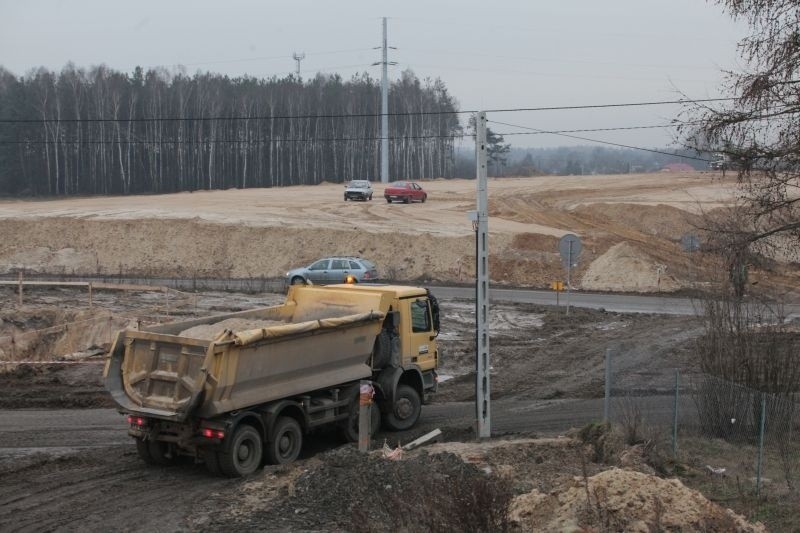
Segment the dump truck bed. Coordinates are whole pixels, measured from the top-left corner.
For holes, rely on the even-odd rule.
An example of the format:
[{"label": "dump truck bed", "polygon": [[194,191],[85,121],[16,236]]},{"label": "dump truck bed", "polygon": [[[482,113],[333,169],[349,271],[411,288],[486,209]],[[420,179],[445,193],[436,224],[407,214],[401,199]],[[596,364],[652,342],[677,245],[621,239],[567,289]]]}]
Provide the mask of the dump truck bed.
[{"label": "dump truck bed", "polygon": [[[181,422],[190,415],[209,418],[228,412],[364,378],[371,376],[370,356],[384,317],[382,295],[356,292],[337,294],[333,291],[297,291],[296,298],[282,305],[151,327],[143,331],[127,330],[119,332],[106,366],[106,384],[116,402],[126,411]],[[241,331],[225,330],[212,340],[182,336],[181,332],[204,325],[211,325],[232,319],[263,320],[278,325]]]}]

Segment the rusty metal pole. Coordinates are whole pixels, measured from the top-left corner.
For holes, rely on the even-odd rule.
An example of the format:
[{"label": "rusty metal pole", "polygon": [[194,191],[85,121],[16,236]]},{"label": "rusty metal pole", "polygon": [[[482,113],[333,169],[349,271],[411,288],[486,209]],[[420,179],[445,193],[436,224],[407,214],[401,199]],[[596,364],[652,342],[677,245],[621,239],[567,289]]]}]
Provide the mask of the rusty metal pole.
[{"label": "rusty metal pole", "polygon": [[370,437],[371,429],[370,425],[371,419],[371,410],[373,407],[373,400],[374,390],[370,381],[362,380],[359,386],[359,419],[358,442],[358,448],[359,452],[368,452],[370,447]]},{"label": "rusty metal pole", "polygon": [[23,276],[22,271],[18,271],[18,305],[21,307],[23,304]]},{"label": "rusty metal pole", "polygon": [[93,309],[93,287],[92,282],[88,282],[88,293],[89,305],[89,309]]}]

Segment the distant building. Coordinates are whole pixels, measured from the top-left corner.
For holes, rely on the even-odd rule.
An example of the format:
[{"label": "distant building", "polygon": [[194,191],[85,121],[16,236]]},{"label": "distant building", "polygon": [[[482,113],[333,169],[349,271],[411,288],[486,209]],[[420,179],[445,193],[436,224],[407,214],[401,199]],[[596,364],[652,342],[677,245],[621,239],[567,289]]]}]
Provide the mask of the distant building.
[{"label": "distant building", "polygon": [[695,170],[691,165],[684,163],[670,163],[662,167],[661,171],[666,172],[690,172]]}]

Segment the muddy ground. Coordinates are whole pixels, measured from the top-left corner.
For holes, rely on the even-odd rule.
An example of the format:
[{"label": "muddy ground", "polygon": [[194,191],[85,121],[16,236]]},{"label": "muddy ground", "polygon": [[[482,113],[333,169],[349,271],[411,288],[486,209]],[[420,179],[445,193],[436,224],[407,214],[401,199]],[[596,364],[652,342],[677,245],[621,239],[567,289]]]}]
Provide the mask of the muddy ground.
[{"label": "muddy ground", "polygon": [[[571,439],[536,440],[529,437],[563,434],[599,416],[605,347],[612,346],[618,373],[617,388],[655,394],[665,391],[673,367],[691,368],[691,341],[699,332],[695,318],[619,314],[573,308],[567,317],[562,308],[521,304],[494,304],[492,316],[492,387],[497,406],[495,432],[516,440],[498,445],[498,440],[475,444],[471,400],[474,388],[472,370],[472,303],[459,300],[442,300],[442,374],[446,378],[415,429],[402,433],[379,433],[373,442],[376,452],[365,459],[335,433],[322,433],[309,440],[300,461],[289,467],[270,467],[246,480],[213,478],[202,465],[186,460],[172,467],[143,466],[102,384],[100,350],[109,342],[96,327],[88,346],[76,344],[74,338],[84,338],[77,326],[53,331],[43,342],[29,343],[26,357],[49,363],[5,365],[0,377],[0,530],[146,530],[385,531],[430,529],[519,530],[562,530],[563,523],[538,522],[537,493],[569,496],[576,479],[589,479],[617,463],[597,462],[596,446]],[[197,295],[101,291],[95,297],[91,314],[100,315],[109,335],[114,332],[106,315],[133,321],[173,320],[275,304],[283,295],[201,293]],[[24,308],[1,316],[0,335],[23,336],[32,330],[52,329],[60,319],[86,318],[86,294],[79,289],[39,289],[28,291]],[[383,458],[380,447],[395,447],[439,427],[445,443],[408,454],[400,464]],[[602,524],[586,502],[554,515],[583,526]],[[723,523],[727,529],[738,527],[719,507],[705,509],[701,522],[683,525],[683,531]],[[516,504],[517,522],[496,511],[524,496]],[[641,460],[628,467],[652,474],[653,469]],[[620,523],[634,523],[636,517],[619,515]],[[3,298],[14,298],[8,289]]]},{"label": "muddy ground", "polygon": [[[692,341],[702,331],[693,317],[614,313],[573,307],[568,317],[562,307],[497,302],[491,306],[492,398],[520,400],[603,397],[605,348],[612,349],[616,389],[638,394],[668,393],[675,368],[690,369]],[[53,364],[0,366],[0,408],[43,407],[112,407],[102,384],[102,356],[120,327],[160,320],[177,320],[271,305],[282,300],[283,294],[255,295],[213,292],[188,295],[188,301],[179,293],[126,292],[98,291],[90,313],[82,290],[68,288],[39,288],[26,294],[26,305],[20,310],[0,310],[0,350],[7,352],[5,360],[43,360]],[[468,401],[474,399],[474,303],[462,300],[441,300],[442,330],[439,338],[442,381],[436,402]],[[11,358],[10,335],[15,335],[16,357]],[[5,298],[14,298],[11,289],[0,289]],[[87,319],[98,316],[102,329]],[[37,336],[30,331],[52,332]],[[64,330],[53,326],[69,323]]]}]

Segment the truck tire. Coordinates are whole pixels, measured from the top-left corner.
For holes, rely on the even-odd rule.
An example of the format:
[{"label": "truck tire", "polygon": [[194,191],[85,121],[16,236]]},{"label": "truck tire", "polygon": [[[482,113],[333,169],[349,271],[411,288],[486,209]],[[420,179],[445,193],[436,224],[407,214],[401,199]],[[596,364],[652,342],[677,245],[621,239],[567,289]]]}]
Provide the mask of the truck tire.
[{"label": "truck tire", "polygon": [[427,196],[428,195],[423,195],[421,201],[423,203],[425,203]]},{"label": "truck tire", "polygon": [[283,464],[292,462],[298,457],[302,447],[303,436],[301,428],[299,424],[294,418],[288,417],[280,417],[276,422],[273,429],[273,437],[267,444],[266,454],[268,462],[272,464]]},{"label": "truck tire", "polygon": [[405,196],[403,200],[403,201],[405,204],[409,204],[411,200],[410,196]]},{"label": "truck tire", "polygon": [[403,431],[412,428],[417,422],[419,418],[421,410],[421,403],[420,396],[414,388],[405,384],[400,384],[397,388],[393,403],[384,415],[383,421],[386,426],[392,430],[397,431]]},{"label": "truck tire", "polygon": [[164,466],[170,464],[172,461],[172,457],[168,453],[169,449],[166,443],[154,440],[147,440],[139,438],[136,438],[136,445],[138,454],[141,459],[148,464]]},{"label": "truck tire", "polygon": [[301,285],[305,283],[305,279],[300,276],[294,276],[291,280],[291,284],[294,285]]},{"label": "truck tire", "polygon": [[229,450],[218,453],[219,466],[224,475],[230,477],[242,477],[253,473],[261,466],[263,447],[261,435],[254,427],[246,424],[240,424],[235,431]]},{"label": "truck tire", "polygon": [[[341,428],[341,433],[344,439],[348,442],[358,442],[359,432],[359,397],[357,394],[354,401],[351,406],[348,418]],[[377,404],[371,405],[370,437],[373,437],[379,430],[381,422],[380,408]]]},{"label": "truck tire", "polygon": [[392,202],[391,198],[387,197],[385,197],[387,203],[392,203]]}]

